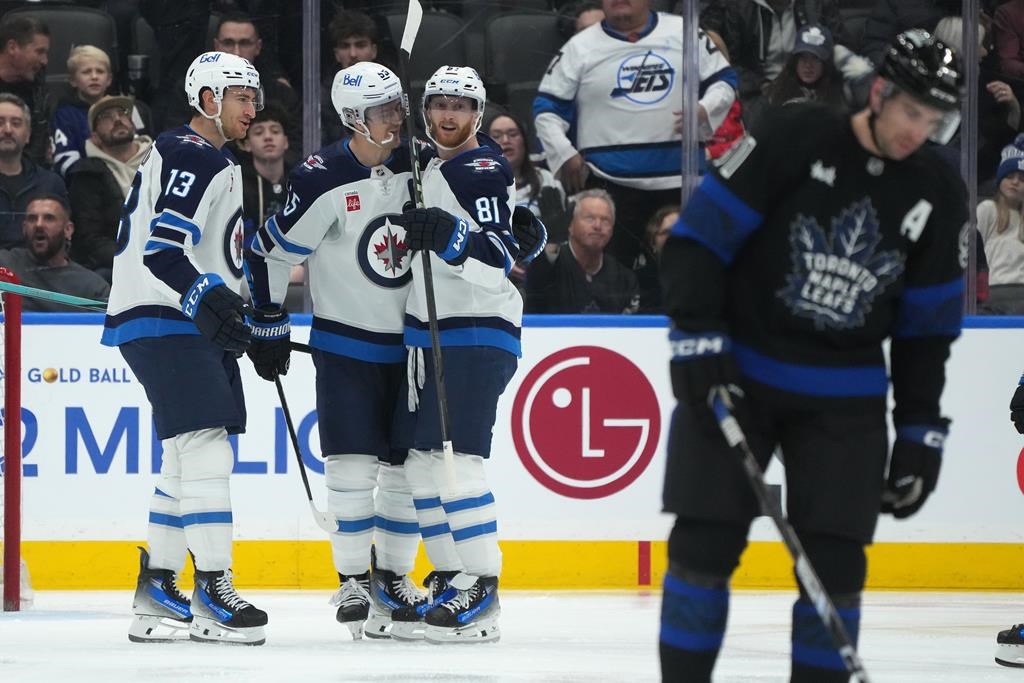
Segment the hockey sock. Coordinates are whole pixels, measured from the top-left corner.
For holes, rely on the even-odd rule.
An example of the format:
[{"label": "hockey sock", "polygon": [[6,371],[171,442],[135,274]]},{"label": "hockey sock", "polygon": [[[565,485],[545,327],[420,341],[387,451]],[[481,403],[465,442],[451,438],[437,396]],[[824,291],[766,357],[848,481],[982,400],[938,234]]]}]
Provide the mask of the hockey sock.
[{"label": "hockey sock", "polygon": [[167,439],[162,442],[163,446],[162,462],[159,479],[151,499],[147,539],[149,551],[149,568],[166,569],[179,573],[185,562],[186,544],[180,509],[181,481],[180,463],[173,439]]},{"label": "hockey sock", "polygon": [[440,487],[434,476],[434,468],[443,472],[443,458],[438,451],[427,452],[411,449],[405,466],[407,479],[411,489],[418,523],[426,552],[435,569],[442,571],[463,571],[463,566],[455,547],[455,542],[440,497]]},{"label": "hockey sock", "polygon": [[377,551],[376,558],[379,567],[401,575],[410,573],[413,569],[420,538],[419,526],[410,488],[405,476],[405,467],[381,464],[378,479],[379,487],[375,498],[376,526],[374,541]]},{"label": "hockey sock", "polygon": [[670,570],[664,578],[659,646],[663,682],[709,683],[714,665],[723,641],[728,615],[729,591],[726,579],[698,581],[695,575],[688,580]]},{"label": "hockey sock", "polygon": [[499,576],[501,571],[502,557],[498,543],[495,499],[487,484],[482,456],[455,453],[455,491],[443,492],[440,497],[457,551],[466,573],[476,576]]},{"label": "hockey sock", "polygon": [[369,570],[371,548],[375,523],[373,492],[377,482],[378,460],[375,456],[360,454],[329,455],[325,467],[325,478],[328,491],[328,510],[338,522],[338,532],[330,534],[333,562],[337,571],[345,576],[362,574]]},{"label": "hockey sock", "polygon": [[[843,661],[833,643],[828,631],[814,607],[806,598],[801,597],[794,604],[792,616],[792,683],[847,683],[849,676]],[[855,646],[857,644],[860,618],[859,594],[845,599],[838,596],[834,597],[838,613]]]},{"label": "hockey sock", "polygon": [[232,554],[232,516],[230,499],[229,478],[235,458],[224,428],[196,430],[173,437],[179,454],[181,469],[181,493],[180,506],[186,542],[193,555],[196,569],[202,571],[217,571],[230,569]]}]

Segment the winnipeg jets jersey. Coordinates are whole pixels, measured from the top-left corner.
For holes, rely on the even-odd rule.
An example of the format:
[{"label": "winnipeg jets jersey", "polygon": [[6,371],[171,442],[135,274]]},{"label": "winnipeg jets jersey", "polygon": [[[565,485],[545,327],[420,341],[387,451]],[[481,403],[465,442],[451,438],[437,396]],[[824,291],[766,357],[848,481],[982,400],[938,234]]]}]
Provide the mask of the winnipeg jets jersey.
[{"label": "winnipeg jets jersey", "polygon": [[928,150],[920,150],[900,161],[875,157],[859,144],[848,117],[817,105],[788,105],[764,117],[750,137],[740,140],[722,159],[714,174],[707,174],[679,220],[663,253],[662,268],[669,280],[665,306],[678,327],[689,332],[723,328],[731,334],[736,360],[747,380],[819,405],[825,399],[847,402],[885,399],[889,380],[881,342],[891,337],[891,374],[898,413],[912,414],[924,424],[936,424],[948,345],[960,334],[963,269],[966,262],[966,190],[956,171]]},{"label": "winnipeg jets jersey", "polygon": [[[534,103],[537,130],[551,169],[556,170],[579,151],[595,174],[625,186],[654,190],[681,187],[680,135],[674,132],[675,113],[682,108],[682,51],[683,19],[676,15],[651,12],[649,23],[634,42],[609,28],[604,22],[592,25],[569,40],[555,56],[541,82]],[[722,124],[735,97],[737,76],[721,53],[702,31],[698,31],[700,102],[708,114],[709,124],[701,133],[704,140]],[[575,146],[569,138],[574,128]]]},{"label": "winnipeg jets jersey", "polygon": [[405,243],[405,229],[398,223],[405,204],[410,201],[411,169],[407,146],[402,144],[386,162],[369,169],[353,156],[348,139],[328,146],[305,160],[290,173],[287,201],[283,210],[266,221],[255,237],[247,257],[251,289],[255,306],[280,305],[285,298],[291,266],[305,261],[308,265],[314,315],[309,344],[318,349],[370,362],[402,362],[406,356],[403,335],[405,306],[411,277],[409,252]]},{"label": "winnipeg jets jersey", "polygon": [[202,273],[217,273],[231,290],[241,293],[243,284],[243,259],[242,184],[240,168],[225,149],[218,149],[187,125],[161,133],[137,172],[124,205],[117,239],[118,249],[113,262],[113,282],[101,342],[112,347],[141,337],[199,334],[193,322],[181,312],[180,298]]},{"label": "winnipeg jets jersey", "polygon": [[469,258],[460,266],[451,266],[432,252],[415,252],[412,289],[407,304],[405,339],[407,345],[426,348],[431,346],[424,284],[418,259],[430,254],[441,346],[492,346],[521,356],[520,340],[523,302],[519,292],[507,277],[518,254],[518,246],[511,232],[511,215],[515,205],[515,185],[514,176],[498,145],[484,134],[478,134],[479,147],[462,153],[446,161],[439,158],[432,149],[422,157],[427,161],[422,176],[424,200],[427,207],[437,207],[466,220],[470,226],[469,238],[471,242]]}]

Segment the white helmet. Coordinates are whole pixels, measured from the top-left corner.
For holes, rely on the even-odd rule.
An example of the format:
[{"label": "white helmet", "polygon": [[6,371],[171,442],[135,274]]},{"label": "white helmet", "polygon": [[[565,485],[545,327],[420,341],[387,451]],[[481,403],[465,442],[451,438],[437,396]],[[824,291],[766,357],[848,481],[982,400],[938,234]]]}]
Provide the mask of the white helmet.
[{"label": "white helmet", "polygon": [[474,68],[466,66],[443,66],[437,69],[426,83],[422,101],[421,108],[427,135],[436,145],[440,146],[433,137],[427,111],[429,101],[432,96],[439,95],[470,98],[476,102],[474,135],[480,130],[486,101],[486,91],[483,83],[478,73]]},{"label": "white helmet", "polygon": [[[370,135],[366,122],[366,114],[369,109],[398,100],[402,102],[403,115],[408,116],[409,107],[398,77],[387,67],[371,62],[360,62],[336,73],[331,90],[332,103],[343,124],[350,129],[364,136],[372,143],[381,146]],[[382,143],[387,144],[391,142],[391,137]]]},{"label": "white helmet", "polygon": [[[188,70],[185,81],[185,88],[190,105],[206,118],[214,120],[223,136],[220,118],[223,95],[226,89],[233,86],[256,89],[255,106],[256,111],[262,110],[264,100],[258,72],[248,60],[229,53],[212,51],[201,54],[193,61]],[[218,110],[212,116],[203,111],[200,93],[205,88],[211,89]]]}]

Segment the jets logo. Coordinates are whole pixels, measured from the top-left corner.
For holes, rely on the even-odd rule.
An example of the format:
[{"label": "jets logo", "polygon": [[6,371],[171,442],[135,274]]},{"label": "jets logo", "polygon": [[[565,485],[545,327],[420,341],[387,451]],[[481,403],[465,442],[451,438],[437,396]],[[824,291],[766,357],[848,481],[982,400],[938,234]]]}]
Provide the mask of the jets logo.
[{"label": "jets logo", "polygon": [[475,172],[480,173],[497,171],[500,167],[500,163],[496,160],[487,158],[477,158],[463,165],[470,168]]},{"label": "jets logo", "polygon": [[410,257],[409,250],[405,243],[405,228],[395,222],[401,217],[396,214],[385,214],[371,220],[367,225],[359,242],[357,256],[360,267],[366,277],[376,284],[386,288],[400,288],[411,282]]},{"label": "jets logo", "polygon": [[307,170],[312,170],[317,169],[322,170],[326,170],[323,158],[319,155],[311,155],[303,162],[302,166]]},{"label": "jets logo", "polygon": [[177,139],[189,144],[193,144],[200,147],[208,147],[210,145],[205,139],[198,135],[192,134],[186,134],[184,135],[177,136]]},{"label": "jets logo", "polygon": [[228,221],[225,232],[224,252],[227,265],[231,273],[236,277],[243,277],[243,260],[245,241],[242,212],[240,208]]},{"label": "jets logo", "polygon": [[673,87],[675,75],[675,70],[665,58],[651,51],[630,55],[619,65],[616,86],[610,93],[612,99],[624,98],[637,104],[646,105],[657,103],[666,97]]},{"label": "jets logo", "polygon": [[831,237],[825,232],[813,217],[798,215],[791,227],[790,239],[792,270],[787,277],[787,285],[777,292],[795,316],[813,319],[816,328],[848,329],[862,326],[875,298],[900,276],[904,269],[903,255],[897,250],[876,251],[881,239],[877,215],[869,199],[865,198],[840,212],[839,216],[832,219]]}]

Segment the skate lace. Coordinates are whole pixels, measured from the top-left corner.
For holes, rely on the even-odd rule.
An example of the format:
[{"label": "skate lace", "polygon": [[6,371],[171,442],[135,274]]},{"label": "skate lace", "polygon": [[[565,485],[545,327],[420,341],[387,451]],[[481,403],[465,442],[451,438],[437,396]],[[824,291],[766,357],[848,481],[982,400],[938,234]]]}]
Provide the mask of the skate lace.
[{"label": "skate lace", "polygon": [[442,607],[453,613],[463,610],[468,609],[479,593],[479,585],[475,584],[466,590],[459,590],[454,598],[446,602],[442,603]]},{"label": "skate lace", "polygon": [[360,581],[353,577],[349,577],[345,582],[332,597],[329,602],[334,606],[346,606],[368,602],[370,601],[370,594],[367,588]]},{"label": "skate lace", "polygon": [[164,584],[164,590],[171,598],[180,603],[189,604],[190,600],[182,593],[177,584],[176,578],[173,573],[169,573],[166,577]]},{"label": "skate lace", "polygon": [[402,575],[392,581],[392,590],[405,604],[414,605],[425,602],[427,598],[426,592],[420,590],[410,578],[406,575]]},{"label": "skate lace", "polygon": [[225,606],[234,611],[238,611],[251,606],[248,602],[243,599],[237,592],[232,583],[232,576],[230,571],[226,571],[214,580],[214,590],[217,596]]}]

